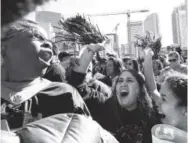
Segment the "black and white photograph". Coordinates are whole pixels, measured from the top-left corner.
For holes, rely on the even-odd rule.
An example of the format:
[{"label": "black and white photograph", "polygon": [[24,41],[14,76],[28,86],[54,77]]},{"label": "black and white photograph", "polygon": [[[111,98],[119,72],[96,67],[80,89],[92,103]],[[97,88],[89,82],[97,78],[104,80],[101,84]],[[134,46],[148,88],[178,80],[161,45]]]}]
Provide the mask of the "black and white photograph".
[{"label": "black and white photograph", "polygon": [[184,143],[188,143],[187,122],[187,103],[188,61],[187,57],[188,37],[188,0],[1,0],[1,94],[0,115],[1,119],[0,130],[0,143]]}]

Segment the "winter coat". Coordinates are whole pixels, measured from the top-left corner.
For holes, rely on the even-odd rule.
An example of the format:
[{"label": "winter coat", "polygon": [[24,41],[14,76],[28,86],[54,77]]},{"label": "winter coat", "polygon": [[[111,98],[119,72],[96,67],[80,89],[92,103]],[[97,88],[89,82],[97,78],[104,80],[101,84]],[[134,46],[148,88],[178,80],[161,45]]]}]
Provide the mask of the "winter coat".
[{"label": "winter coat", "polygon": [[[5,84],[7,83],[2,83],[2,91],[5,95],[2,96],[1,101],[1,119],[6,119],[8,122],[10,128],[13,129],[22,127],[24,125],[39,119],[53,115],[61,113],[76,113],[83,114],[87,116],[91,115],[90,114],[89,111],[82,98],[75,88],[65,83],[51,82],[50,81],[48,85],[30,97],[25,101],[21,103],[19,103],[19,97],[18,99],[16,95],[12,102],[12,100],[8,100],[13,98],[9,95],[13,94],[14,96],[14,91]],[[26,93],[28,92],[15,92],[19,94],[18,95],[21,93]],[[29,94],[34,91],[32,91],[32,90],[27,93]],[[42,86],[39,82],[38,86]],[[26,97],[28,96],[23,95]],[[4,92],[7,91],[7,93]]]},{"label": "winter coat", "polygon": [[[7,132],[2,131],[2,143],[54,143],[118,143],[118,142],[110,133],[105,130],[96,122],[90,118],[82,115],[76,114],[56,114],[58,115],[51,116],[31,123],[18,130],[14,133],[14,136]],[[12,142],[10,141],[11,137],[12,138]]]},{"label": "winter coat", "polygon": [[124,109],[118,104],[117,99],[113,96],[104,103],[99,104],[96,108],[98,109],[98,115],[94,116],[93,115],[93,119],[97,121],[101,126],[112,133],[120,143],[150,143],[152,142],[151,137],[151,130],[152,126],[156,124],[157,120],[152,120],[155,118],[151,118],[145,113],[140,109],[138,108],[132,111],[127,111],[129,110]]},{"label": "winter coat", "polygon": [[68,82],[77,89],[80,94],[83,98],[92,116],[93,117],[98,116],[98,110],[100,110],[100,107],[99,109],[100,104],[105,102],[105,101],[111,97],[112,93],[111,89],[106,85],[102,82],[97,80],[92,80],[94,81],[87,82],[83,79],[85,79],[85,74],[79,73],[73,71],[71,77]]}]

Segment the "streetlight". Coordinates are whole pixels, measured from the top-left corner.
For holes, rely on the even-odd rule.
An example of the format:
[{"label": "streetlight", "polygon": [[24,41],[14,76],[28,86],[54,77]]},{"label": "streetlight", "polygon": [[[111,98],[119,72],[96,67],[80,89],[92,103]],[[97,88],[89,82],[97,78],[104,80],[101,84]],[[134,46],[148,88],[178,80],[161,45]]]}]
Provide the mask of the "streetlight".
[{"label": "streetlight", "polygon": [[135,10],[131,11],[130,10],[118,12],[104,13],[97,14],[87,15],[91,17],[100,16],[106,16],[115,15],[119,15],[126,14],[127,16],[127,27],[128,41],[129,49],[129,53],[132,57],[132,51],[131,47],[132,49],[131,39],[131,35],[130,20],[130,14],[135,13],[140,13],[149,12],[149,10],[147,9],[143,9],[139,10]]}]

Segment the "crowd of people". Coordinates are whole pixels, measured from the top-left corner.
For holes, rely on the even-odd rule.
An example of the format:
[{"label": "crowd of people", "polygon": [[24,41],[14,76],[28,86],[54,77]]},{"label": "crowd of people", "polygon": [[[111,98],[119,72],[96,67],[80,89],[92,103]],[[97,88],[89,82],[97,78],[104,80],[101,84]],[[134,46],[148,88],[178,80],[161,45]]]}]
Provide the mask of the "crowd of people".
[{"label": "crowd of people", "polygon": [[[101,57],[98,51],[105,50],[105,43],[84,45],[78,56],[64,51],[59,52],[57,46],[47,38],[47,34],[37,23],[27,20],[19,20],[10,25],[7,29],[2,38],[1,67],[2,71],[1,78],[2,87],[1,100],[1,121],[5,120],[8,124],[8,128],[19,137],[21,141],[30,142],[83,142],[134,143],[152,143],[152,135],[151,130],[154,125],[161,124],[167,124],[177,128],[186,134],[187,130],[187,66],[177,47],[172,44],[167,54],[160,55],[156,58],[153,58],[154,53],[150,47],[142,48],[143,56],[140,60],[134,57],[125,57],[121,59],[111,54]],[[186,135],[180,139],[179,143],[186,143]],[[4,143],[7,141],[5,136]]]}]

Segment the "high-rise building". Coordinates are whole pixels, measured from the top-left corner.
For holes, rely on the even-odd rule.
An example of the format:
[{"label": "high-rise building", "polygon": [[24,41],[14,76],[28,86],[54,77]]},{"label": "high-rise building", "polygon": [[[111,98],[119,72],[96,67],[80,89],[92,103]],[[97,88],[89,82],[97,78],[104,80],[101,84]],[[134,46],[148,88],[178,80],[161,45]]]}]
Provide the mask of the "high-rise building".
[{"label": "high-rise building", "polygon": [[180,45],[182,49],[186,49],[187,45],[187,27],[186,20],[187,22],[186,11],[186,7],[185,5],[181,5],[175,8],[174,9],[172,13],[172,25],[173,39],[173,43],[177,44],[181,44]]},{"label": "high-rise building", "polygon": [[[51,27],[58,26],[58,23],[62,16],[60,13],[58,13],[47,11],[40,11],[36,12],[36,22],[38,22],[45,30],[49,32],[51,29]],[[59,29],[53,28],[54,32],[57,32],[58,30]]]},{"label": "high-rise building", "polygon": [[157,37],[160,35],[159,26],[159,18],[157,13],[153,13],[149,15],[149,17],[148,15],[144,21],[144,32],[149,31],[150,33],[151,31],[153,35]]},{"label": "high-rise building", "polygon": [[128,45],[129,44],[121,44],[120,51],[121,57],[125,57],[128,53],[129,52]]},{"label": "high-rise building", "polygon": [[64,42],[57,42],[61,40],[60,39],[54,38],[57,34],[57,33],[61,31],[62,32],[60,29],[56,28],[53,27],[61,27],[58,24],[59,20],[62,18],[62,14],[54,12],[48,11],[39,11],[37,12],[36,13],[36,22],[38,22],[40,26],[41,26],[47,31],[48,35],[51,40],[55,41],[58,46],[60,51],[74,52],[76,48],[77,51],[78,48],[74,45],[70,43]]},{"label": "high-rise building", "polygon": [[178,12],[178,8],[177,7],[175,8],[174,9],[172,13],[172,27],[173,39],[173,43],[177,43],[176,44],[180,43],[180,32],[179,19]]},{"label": "high-rise building", "polygon": [[115,33],[108,33],[110,34],[106,34],[106,35],[111,42],[110,43],[108,47],[107,49],[106,47],[106,51],[113,54],[113,53],[118,55],[119,57],[120,55],[119,44],[118,39],[118,35]]},{"label": "high-rise building", "polygon": [[139,57],[140,50],[136,47],[134,45],[135,40],[136,42],[136,37],[134,36],[139,35],[143,35],[144,30],[143,27],[143,22],[141,21],[131,21],[130,24],[130,33],[127,34],[130,36],[131,40],[131,46],[132,44],[131,49],[132,49],[131,52],[132,50],[132,55],[136,56],[134,57]]}]

